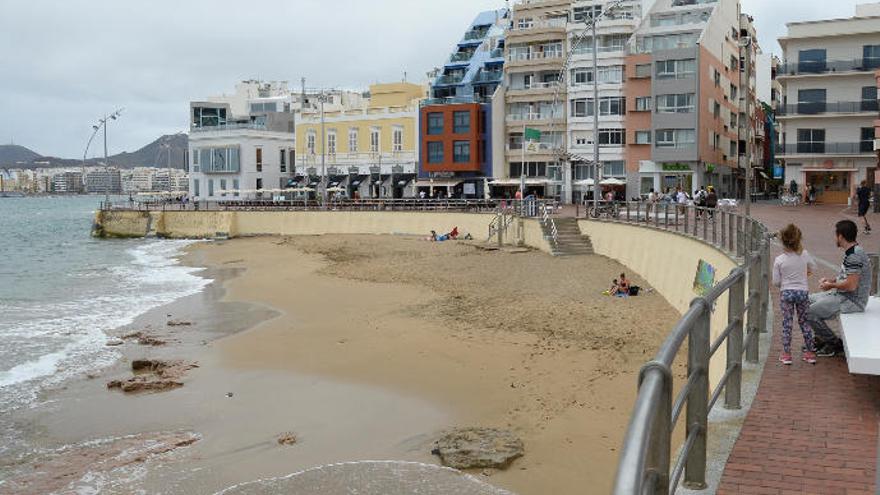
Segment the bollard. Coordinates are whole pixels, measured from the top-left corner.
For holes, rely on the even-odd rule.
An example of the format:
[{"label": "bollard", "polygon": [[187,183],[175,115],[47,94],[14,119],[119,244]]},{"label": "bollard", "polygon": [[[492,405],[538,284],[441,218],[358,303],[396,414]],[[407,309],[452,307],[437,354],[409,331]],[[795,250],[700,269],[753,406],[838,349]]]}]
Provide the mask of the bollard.
[{"label": "bollard", "polygon": [[710,311],[711,305],[704,299],[700,298],[695,300],[692,305],[698,304],[702,306],[700,316],[689,333],[688,346],[688,374],[697,373],[697,377],[687,397],[686,418],[686,439],[696,430],[696,439],[685,464],[684,487],[693,490],[701,490],[706,488],[708,407],[710,393],[708,376],[710,337]]}]

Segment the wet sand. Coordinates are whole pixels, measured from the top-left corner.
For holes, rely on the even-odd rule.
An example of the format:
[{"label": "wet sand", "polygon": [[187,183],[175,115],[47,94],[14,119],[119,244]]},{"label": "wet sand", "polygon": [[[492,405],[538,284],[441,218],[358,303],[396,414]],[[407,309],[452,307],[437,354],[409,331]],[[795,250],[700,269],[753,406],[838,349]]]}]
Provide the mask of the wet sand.
[{"label": "wet sand", "polygon": [[[147,469],[131,482],[105,489],[105,493],[124,493],[133,486],[148,491],[211,493],[231,485],[265,477],[282,476],[323,464],[370,459],[439,462],[430,453],[432,441],[445,427],[482,426],[510,428],[524,439],[527,454],[504,472],[475,472],[489,482],[522,495],[548,493],[601,493],[609,490],[623,433],[634,396],[638,369],[655,350],[678,314],[656,293],[623,300],[600,295],[603,288],[625,268],[602,257],[553,258],[541,253],[484,252],[463,243],[431,243],[408,237],[327,237],[257,238],[198,244],[186,260],[222,276],[207,293],[188,298],[144,317],[131,327],[157,326],[178,342],[155,348],[126,344],[124,351],[129,360],[140,357],[184,358],[198,363],[175,391],[134,396],[106,390],[105,382],[125,372],[126,362],[93,379],[74,383],[52,395],[52,402],[22,415],[21,424],[48,447],[132,433],[171,431],[195,432],[201,437],[196,443],[147,462]],[[164,327],[169,315],[194,322],[192,327]],[[296,445],[278,445],[277,436],[288,431],[296,434]]]}]

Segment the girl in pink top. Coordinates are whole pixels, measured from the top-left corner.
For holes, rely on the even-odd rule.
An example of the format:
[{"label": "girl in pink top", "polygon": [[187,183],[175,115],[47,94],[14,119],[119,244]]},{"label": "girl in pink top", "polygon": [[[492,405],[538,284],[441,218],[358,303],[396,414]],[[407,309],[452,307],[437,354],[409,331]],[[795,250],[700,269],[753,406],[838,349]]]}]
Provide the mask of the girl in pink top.
[{"label": "girl in pink top", "polygon": [[790,224],[778,234],[785,251],[775,259],[773,270],[773,284],[780,288],[781,294],[780,306],[783,318],[782,340],[783,350],[779,360],[786,365],[792,364],[791,346],[793,322],[793,317],[796,312],[805,343],[804,361],[814,365],[816,361],[812,329],[806,319],[806,314],[809,308],[809,293],[808,278],[815,268],[815,263],[809,253],[802,248],[802,233],[796,225]]}]

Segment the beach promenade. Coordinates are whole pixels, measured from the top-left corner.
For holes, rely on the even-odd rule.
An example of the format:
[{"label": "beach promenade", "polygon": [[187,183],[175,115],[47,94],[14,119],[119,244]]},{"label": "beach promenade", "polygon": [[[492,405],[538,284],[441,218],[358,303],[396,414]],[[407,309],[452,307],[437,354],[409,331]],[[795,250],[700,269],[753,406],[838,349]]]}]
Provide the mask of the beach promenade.
[{"label": "beach promenade", "polygon": [[[781,353],[781,342],[777,336],[781,327],[781,315],[775,311],[773,344],[757,395],[727,465],[717,494],[877,494],[877,477],[878,421],[880,417],[880,377],[849,374],[844,357],[821,359],[815,367],[797,360],[791,367],[784,366],[775,359]],[[791,222],[800,226],[805,235],[805,247],[819,260],[819,276],[833,276],[841,255],[834,245],[833,224],[840,219],[855,217],[854,212],[840,206],[782,207],[775,204],[757,204],[751,212],[773,231]],[[860,236],[861,244],[871,253],[880,251],[880,234]],[[799,348],[802,343],[799,332],[794,332],[794,347]],[[774,305],[778,306],[778,291],[773,292]],[[873,213],[869,220],[880,221],[880,216]]]}]

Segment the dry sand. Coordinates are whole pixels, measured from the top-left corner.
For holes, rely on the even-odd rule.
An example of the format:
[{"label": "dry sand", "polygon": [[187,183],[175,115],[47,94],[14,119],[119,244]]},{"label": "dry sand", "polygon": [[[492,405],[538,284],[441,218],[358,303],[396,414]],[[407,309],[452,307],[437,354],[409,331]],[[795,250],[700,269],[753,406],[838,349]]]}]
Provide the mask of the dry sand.
[{"label": "dry sand", "polygon": [[[372,236],[328,236],[242,239],[193,245],[186,262],[208,268],[206,275],[219,281],[203,292],[149,313],[118,335],[141,331],[168,343],[157,346],[131,338],[119,347],[126,358],[110,369],[52,392],[41,405],[13,419],[51,454],[14,462],[12,473],[33,471],[32,465],[53,466],[54,475],[100,483],[102,494],[155,493],[211,493],[241,482],[280,476],[331,463],[367,460],[394,460],[436,463],[431,444],[445,428],[460,426],[511,428],[525,442],[525,455],[505,470],[470,473],[520,495],[607,493],[611,486],[619,448],[635,395],[638,369],[652,356],[679,314],[654,292],[624,300],[600,294],[626,268],[601,256],[554,258],[539,252],[487,252],[462,242],[433,243],[410,237]],[[161,393],[127,394],[107,389],[106,382],[131,376],[131,363],[137,359],[185,360],[200,365],[182,377],[183,386]],[[144,437],[155,445],[180,433],[197,435],[198,441],[183,448],[152,450],[132,463],[82,464],[81,458],[97,455],[90,446],[115,445]],[[50,485],[24,475],[29,488],[10,493],[46,493]],[[277,442],[287,432],[297,438],[292,445]],[[166,326],[169,319],[192,322],[192,326]],[[0,482],[0,495],[13,486]],[[98,457],[115,459],[113,450]],[[636,285],[648,286],[632,273]]]},{"label": "dry sand", "polygon": [[[515,254],[482,251],[464,243],[432,243],[410,237],[338,236],[243,239],[201,247],[209,264],[225,264],[245,268],[244,275],[227,283],[228,299],[268,305],[282,313],[281,317],[219,342],[220,363],[224,368],[286,370],[385,387],[404,395],[443,405],[450,413],[447,426],[510,427],[526,441],[526,455],[505,472],[488,473],[492,483],[524,495],[546,493],[601,493],[609,491],[619,448],[634,397],[638,369],[651,356],[678,315],[656,292],[624,300],[600,295],[602,291],[625,267],[600,256],[553,258],[538,252]],[[636,275],[635,284],[646,286]]]}]

